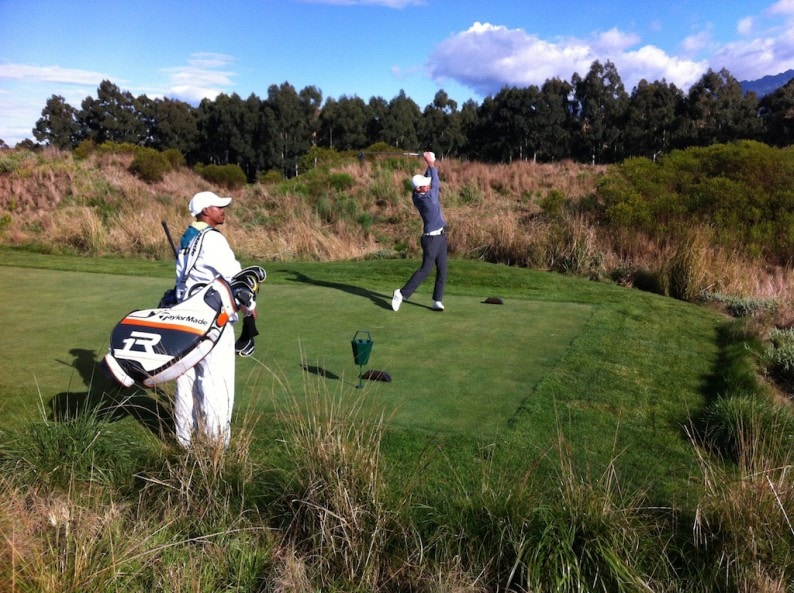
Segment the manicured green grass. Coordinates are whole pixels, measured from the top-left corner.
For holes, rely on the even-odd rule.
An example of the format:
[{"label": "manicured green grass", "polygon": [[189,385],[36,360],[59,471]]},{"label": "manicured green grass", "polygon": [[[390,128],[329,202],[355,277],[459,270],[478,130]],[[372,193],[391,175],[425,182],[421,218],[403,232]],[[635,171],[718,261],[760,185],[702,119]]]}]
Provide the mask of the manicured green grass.
[{"label": "manicured green grass", "polygon": [[[410,474],[431,489],[452,479],[474,487],[486,468],[494,464],[515,480],[545,463],[543,457],[563,435],[577,459],[599,472],[612,459],[630,485],[650,490],[660,502],[684,495],[696,462],[681,427],[701,408],[718,355],[716,332],[721,319],[705,309],[634,290],[552,274],[470,262],[452,262],[444,313],[430,311],[431,279],[396,313],[390,309],[391,292],[417,267],[414,261],[368,261],[318,264],[264,263],[269,275],[260,295],[260,333],[254,358],[238,360],[237,422],[249,411],[261,418],[261,450],[268,451],[275,435],[274,411],[286,407],[309,387],[365,398],[371,414],[385,414],[387,430],[383,447],[395,480]],[[171,281],[171,263],[42,256],[5,250],[0,253],[0,296],[4,305],[0,344],[0,428],[37,416],[42,403],[103,399],[96,391],[111,389],[93,366],[104,354],[111,329],[129,310],[153,307]],[[368,368],[389,372],[393,382],[367,382],[357,390],[359,368],[354,365],[351,340],[358,330],[369,330],[374,342]],[[167,403],[171,385],[155,398],[143,391],[123,394],[134,399],[137,410]],[[504,305],[482,304],[487,296],[502,297]],[[124,429],[137,430],[136,422],[124,421]]]}]

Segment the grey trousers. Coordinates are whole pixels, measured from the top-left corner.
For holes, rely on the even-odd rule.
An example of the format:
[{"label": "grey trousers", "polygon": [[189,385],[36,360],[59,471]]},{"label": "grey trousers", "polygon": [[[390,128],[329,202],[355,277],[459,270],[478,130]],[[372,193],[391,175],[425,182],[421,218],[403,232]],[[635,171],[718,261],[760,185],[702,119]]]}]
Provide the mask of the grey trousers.
[{"label": "grey trousers", "polygon": [[421,266],[400,290],[405,299],[409,298],[430,273],[435,266],[436,275],[433,293],[433,301],[442,301],[447,277],[447,239],[445,233],[435,236],[422,235],[421,240],[421,245],[423,252],[423,257]]}]

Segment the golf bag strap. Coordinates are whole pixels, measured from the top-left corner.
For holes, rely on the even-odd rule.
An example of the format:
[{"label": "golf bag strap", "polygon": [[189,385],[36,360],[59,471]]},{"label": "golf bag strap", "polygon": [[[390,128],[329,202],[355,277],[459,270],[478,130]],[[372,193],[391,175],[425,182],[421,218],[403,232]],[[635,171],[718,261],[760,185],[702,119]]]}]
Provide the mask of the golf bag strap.
[{"label": "golf bag strap", "polygon": [[212,231],[221,232],[213,227],[209,226],[202,230],[193,238],[185,249],[181,250],[178,257],[182,257],[186,258],[184,267],[180,276],[176,281],[177,295],[177,300],[180,302],[184,300],[189,296],[184,293],[184,288],[186,280],[197,263],[206,233]]}]

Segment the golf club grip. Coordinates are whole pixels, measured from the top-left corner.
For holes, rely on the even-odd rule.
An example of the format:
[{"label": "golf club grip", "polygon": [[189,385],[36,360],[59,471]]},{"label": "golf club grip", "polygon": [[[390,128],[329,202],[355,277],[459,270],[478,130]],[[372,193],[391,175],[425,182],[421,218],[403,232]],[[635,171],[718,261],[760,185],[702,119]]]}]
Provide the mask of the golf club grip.
[{"label": "golf club grip", "polygon": [[167,224],[164,219],[161,223],[167,237],[169,243],[171,247],[174,257],[177,258],[178,252],[176,246],[174,242]]}]

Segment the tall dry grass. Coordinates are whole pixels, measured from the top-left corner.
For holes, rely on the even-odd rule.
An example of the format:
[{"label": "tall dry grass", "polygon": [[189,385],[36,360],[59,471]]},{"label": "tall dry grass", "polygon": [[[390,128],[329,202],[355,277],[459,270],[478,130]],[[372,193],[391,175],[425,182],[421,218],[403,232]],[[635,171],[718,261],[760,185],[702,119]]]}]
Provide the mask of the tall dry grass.
[{"label": "tall dry grass", "polygon": [[287,434],[283,440],[292,470],[285,480],[285,487],[279,498],[286,522],[284,526],[286,545],[282,555],[285,562],[282,569],[294,575],[294,567],[303,565],[299,574],[309,573],[312,582],[321,583],[323,589],[332,589],[343,584],[362,590],[375,591],[380,588],[388,567],[389,548],[394,523],[385,501],[385,483],[382,475],[380,447],[384,426],[382,418],[369,418],[363,410],[363,396],[341,391],[333,394],[318,383],[308,383],[302,402],[295,398],[292,408],[280,412]]},{"label": "tall dry grass", "polygon": [[738,462],[736,466],[726,465],[706,455],[703,448],[695,446],[703,477],[703,490],[693,528],[694,544],[709,560],[703,567],[702,581],[716,588],[743,592],[780,593],[791,591],[794,584],[794,468],[790,446],[791,434],[785,428],[751,417],[742,422],[738,429]]}]

